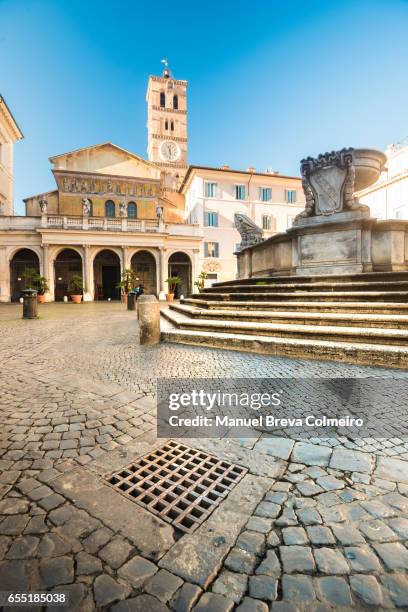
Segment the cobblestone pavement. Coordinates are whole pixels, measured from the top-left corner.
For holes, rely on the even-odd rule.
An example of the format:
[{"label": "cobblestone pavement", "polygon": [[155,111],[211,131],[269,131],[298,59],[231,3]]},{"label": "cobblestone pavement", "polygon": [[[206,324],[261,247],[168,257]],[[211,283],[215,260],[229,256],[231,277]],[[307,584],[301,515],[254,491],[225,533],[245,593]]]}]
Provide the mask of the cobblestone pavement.
[{"label": "cobblestone pavement", "polygon": [[46,305],[40,308],[40,321],[19,320],[21,306],[0,306],[0,326],[2,351],[0,433],[0,590],[66,592],[70,594],[69,610],[211,611],[259,611],[408,609],[408,448],[404,439],[358,441],[342,440],[298,440],[265,436],[243,440],[189,439],[187,445],[248,468],[247,474],[195,532],[184,535],[105,483],[105,477],[166,442],[155,438],[155,382],[157,377],[275,377],[284,376],[363,377],[372,376],[408,378],[406,372],[271,357],[166,344],[144,350],[138,345],[136,317],[120,304]]}]

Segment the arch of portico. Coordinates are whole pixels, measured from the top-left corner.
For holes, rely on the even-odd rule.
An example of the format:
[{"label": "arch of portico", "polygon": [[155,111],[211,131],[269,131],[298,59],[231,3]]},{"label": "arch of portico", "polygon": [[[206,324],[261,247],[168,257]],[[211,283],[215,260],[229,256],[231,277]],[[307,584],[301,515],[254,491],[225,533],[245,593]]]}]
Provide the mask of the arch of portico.
[{"label": "arch of portico", "polygon": [[119,248],[108,246],[106,247],[99,247],[93,251],[91,257],[93,277],[93,297],[97,300],[120,299],[120,290],[117,285],[120,281],[123,268],[123,254]]},{"label": "arch of portico", "polygon": [[176,287],[176,297],[180,297],[180,295],[186,295],[192,291],[193,283],[193,258],[186,250],[178,249],[172,249],[167,258],[168,276],[177,276],[181,278],[181,284]]},{"label": "arch of portico", "polygon": [[41,255],[36,248],[31,248],[22,247],[13,249],[10,253],[8,268],[9,275],[10,299],[12,301],[17,301],[20,299],[22,290],[28,288],[27,283],[24,278],[24,275],[28,269],[32,269],[39,273],[41,272]]},{"label": "arch of portico", "polygon": [[83,276],[83,255],[79,248],[72,247],[63,247],[54,252],[53,263],[54,285],[54,301],[63,301],[64,297],[69,295],[70,289],[70,281],[73,276]]},{"label": "arch of portico", "polygon": [[139,282],[143,284],[145,293],[149,293],[158,294],[159,290],[158,283],[158,277],[159,265],[157,254],[151,249],[141,248],[134,251],[130,259],[130,267],[136,274]]}]

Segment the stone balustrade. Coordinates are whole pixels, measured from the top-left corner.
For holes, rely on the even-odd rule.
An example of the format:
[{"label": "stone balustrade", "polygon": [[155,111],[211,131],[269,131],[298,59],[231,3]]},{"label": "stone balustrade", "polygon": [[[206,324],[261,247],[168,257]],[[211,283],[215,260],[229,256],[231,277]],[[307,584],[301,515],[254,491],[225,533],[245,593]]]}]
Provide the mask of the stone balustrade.
[{"label": "stone balustrade", "polygon": [[16,216],[0,216],[0,230],[17,230],[50,229],[73,230],[120,232],[168,233],[178,235],[199,235],[199,225],[194,225],[179,223],[165,223],[161,221],[151,220],[130,219],[125,217],[118,218],[75,216],[45,214],[40,217]]}]

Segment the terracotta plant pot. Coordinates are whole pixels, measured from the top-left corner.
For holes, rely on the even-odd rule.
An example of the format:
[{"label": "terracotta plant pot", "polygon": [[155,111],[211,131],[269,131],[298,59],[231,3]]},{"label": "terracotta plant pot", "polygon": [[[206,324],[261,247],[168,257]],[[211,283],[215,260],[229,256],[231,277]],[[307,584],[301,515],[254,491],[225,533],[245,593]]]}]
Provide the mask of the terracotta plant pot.
[{"label": "terracotta plant pot", "polygon": [[41,295],[37,295],[37,302],[41,304],[43,304],[45,301],[45,295],[43,294]]},{"label": "terracotta plant pot", "polygon": [[166,301],[169,302],[173,302],[174,298],[174,294],[173,293],[170,293],[166,294]]},{"label": "terracotta plant pot", "polygon": [[82,297],[82,295],[71,295],[71,298],[72,302],[77,304],[81,303]]},{"label": "terracotta plant pot", "polygon": [[121,302],[123,303],[127,303],[127,295],[129,294],[123,293],[121,295]]}]

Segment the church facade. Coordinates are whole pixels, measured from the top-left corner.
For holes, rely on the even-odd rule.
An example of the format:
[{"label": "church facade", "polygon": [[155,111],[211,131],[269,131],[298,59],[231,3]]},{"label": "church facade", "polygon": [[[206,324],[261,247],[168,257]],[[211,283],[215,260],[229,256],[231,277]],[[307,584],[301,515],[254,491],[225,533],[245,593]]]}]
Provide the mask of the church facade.
[{"label": "church facade", "polygon": [[68,294],[72,276],[82,276],[84,301],[120,298],[119,282],[124,269],[132,268],[147,292],[163,297],[167,291],[166,278],[177,275],[183,280],[177,292],[185,294],[192,290],[194,278],[199,275],[199,257],[202,235],[199,223],[186,223],[184,216],[184,197],[178,192],[187,170],[186,82],[174,80],[166,67],[161,77],[150,76],[147,92],[148,120],[148,161],[110,142],[88,147],[51,157],[52,172],[56,183],[55,190],[25,198],[26,215],[19,217],[8,214],[0,216],[0,302],[18,300],[26,284],[27,270],[35,270],[45,277],[47,284],[46,301],[63,300]]}]

